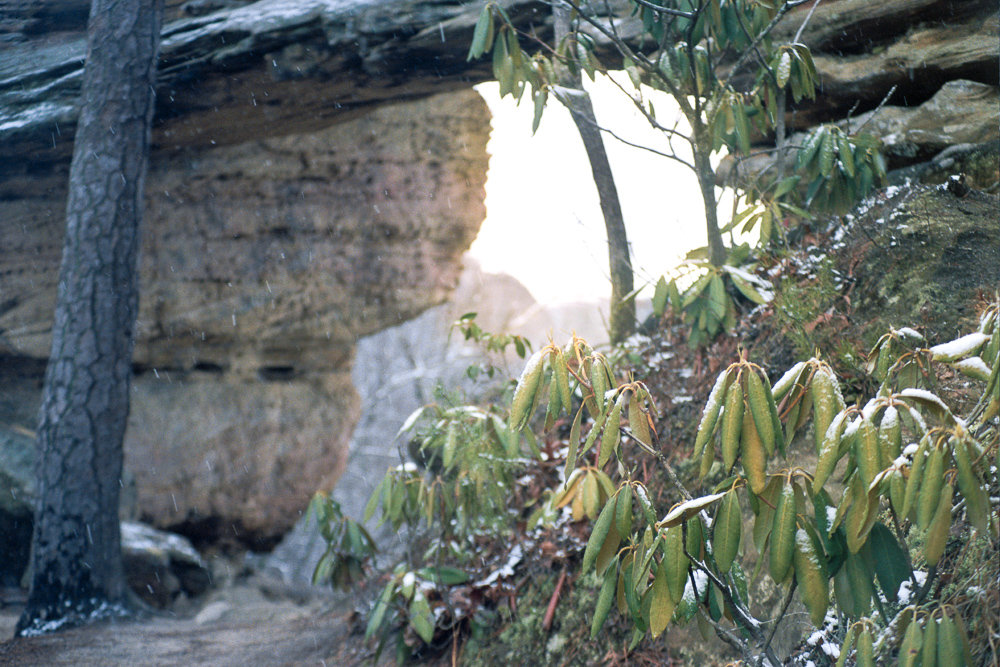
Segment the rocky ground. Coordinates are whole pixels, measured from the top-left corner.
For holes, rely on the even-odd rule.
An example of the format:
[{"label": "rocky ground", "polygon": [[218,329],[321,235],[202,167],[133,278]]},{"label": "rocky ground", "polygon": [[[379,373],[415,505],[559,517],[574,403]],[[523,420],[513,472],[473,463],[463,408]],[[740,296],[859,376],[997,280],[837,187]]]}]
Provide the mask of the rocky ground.
[{"label": "rocky ground", "polygon": [[[175,667],[191,665],[202,667],[232,667],[248,665],[255,667],[327,666],[348,667],[370,663],[374,652],[363,642],[363,630],[352,608],[357,599],[317,589],[289,586],[260,575],[233,579],[203,597],[197,604],[188,603],[167,614],[133,621],[104,623],[33,638],[13,638],[14,628],[23,605],[23,595],[9,594],[0,600],[0,666],[35,667],[112,667]],[[376,664],[381,667],[393,664],[389,651]]]}]

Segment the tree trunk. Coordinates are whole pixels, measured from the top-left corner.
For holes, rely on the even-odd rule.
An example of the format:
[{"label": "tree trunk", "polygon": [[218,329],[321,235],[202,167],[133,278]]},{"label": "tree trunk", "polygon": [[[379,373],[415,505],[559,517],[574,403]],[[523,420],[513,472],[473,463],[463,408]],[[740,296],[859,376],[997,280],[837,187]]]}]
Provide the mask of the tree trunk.
[{"label": "tree trunk", "polygon": [[162,3],[158,0],[92,0],[87,57],[82,87],[81,110],[70,173],[66,230],[50,356],[46,373],[38,431],[38,494],[30,566],[31,584],[27,605],[18,623],[18,634],[33,634],[125,612],[127,594],[122,570],[118,505],[138,298],[137,262],[154,95],[155,71]]},{"label": "tree trunk", "polygon": [[[693,159],[705,210],[706,227],[710,262],[715,266],[723,266],[728,255],[719,225],[717,208],[718,204],[715,191],[715,175],[710,159],[711,139],[698,135],[707,133],[703,130],[696,128],[693,145]],[[707,150],[701,147],[708,147]]]},{"label": "tree trunk", "polygon": [[[629,296],[634,288],[634,277],[626,231],[617,190],[606,151],[590,97],[584,90],[580,73],[574,75],[567,69],[562,67],[560,84],[564,87],[582,94],[569,96],[564,102],[569,110],[585,147],[599,197],[606,228],[609,250],[610,275],[612,286],[610,305],[610,338],[612,343],[619,343],[635,332],[636,318],[634,297]],[[569,7],[557,4],[553,9],[555,21],[555,37],[557,46],[569,33]]]},{"label": "tree trunk", "polygon": [[786,131],[786,120],[785,116],[787,107],[787,98],[785,88],[778,88],[776,92],[776,104],[777,112],[775,122],[775,142],[776,146],[775,165],[775,176],[776,180],[781,180],[785,176]]}]

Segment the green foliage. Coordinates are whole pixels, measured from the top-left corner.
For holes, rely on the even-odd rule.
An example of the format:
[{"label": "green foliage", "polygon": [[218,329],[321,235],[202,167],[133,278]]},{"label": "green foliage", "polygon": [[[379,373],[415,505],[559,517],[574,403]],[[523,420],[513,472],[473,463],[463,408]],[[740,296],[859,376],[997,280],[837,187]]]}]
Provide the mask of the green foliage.
[{"label": "green foliage", "polygon": [[398,434],[415,433],[411,441],[411,454],[424,465],[424,470],[413,463],[404,463],[388,471],[374,491],[366,508],[364,520],[369,521],[381,506],[381,522],[388,521],[396,530],[405,523],[413,529],[422,523],[441,532],[435,545],[447,544],[455,535],[468,535],[485,528],[496,529],[501,521],[515,470],[521,466],[520,441],[511,435],[506,423],[495,410],[465,405],[450,407],[434,404],[420,408],[409,416]]},{"label": "green foliage", "polygon": [[[733,248],[726,265],[716,266],[706,259],[695,259],[690,256],[678,269],[671,281],[662,276],[654,288],[653,311],[657,317],[662,317],[669,305],[674,313],[680,314],[692,330],[687,342],[693,347],[707,345],[720,333],[730,331],[736,326],[739,310],[737,293],[757,306],[768,302],[773,298],[772,285],[740,266],[746,259],[750,251],[748,244],[742,244]],[[681,291],[680,285],[685,283],[689,285]]]},{"label": "green foliage", "polygon": [[[502,355],[507,352],[508,347],[513,346],[518,357],[523,359],[531,348],[531,342],[522,336],[510,334],[496,334],[483,330],[476,321],[477,313],[472,312],[462,315],[453,325],[453,329],[457,329],[463,336],[464,340],[474,342],[481,346],[487,353],[493,353]],[[490,364],[469,366],[465,374],[474,381],[481,373],[485,373],[489,379],[493,379],[497,369],[494,365]]]},{"label": "green foliage", "polygon": [[[383,520],[425,522],[453,542],[467,540],[483,522],[472,519],[473,511],[499,517],[509,511],[522,434],[533,443],[532,426],[547,431],[570,424],[564,478],[535,513],[536,525],[567,507],[571,519],[593,522],[579,569],[594,572],[599,582],[591,631],[596,638],[616,608],[632,629],[632,644],[693,620],[737,648],[748,662],[765,656],[778,665],[762,622],[754,617],[749,583],[763,576],[790,595],[797,592],[814,626],[833,644],[842,640],[840,664],[974,665],[985,619],[995,618],[988,596],[976,596],[974,588],[995,584],[995,544],[1000,526],[990,502],[998,487],[1000,383],[1000,299],[983,311],[977,332],[928,348],[909,330],[893,330],[879,340],[869,356],[877,390],[863,403],[846,405],[835,369],[816,357],[795,364],[772,385],[764,369],[743,357],[721,370],[703,410],[692,448],[703,478],[722,479],[699,495],[688,493],[656,445],[657,408],[644,383],[618,377],[612,362],[575,336],[564,348],[551,343],[529,358],[514,391],[509,419],[471,408],[429,408],[430,423],[418,439],[421,451],[430,452],[429,474],[407,466],[390,472],[373,497],[369,512],[382,506]],[[465,585],[469,564],[453,553],[458,570],[441,564],[442,552],[432,550],[439,563],[433,568],[400,567],[385,588],[369,621],[368,636],[395,639],[400,656],[433,639],[452,618],[445,611],[449,587]],[[946,370],[965,373],[981,398],[960,418],[945,392],[912,385],[902,369],[917,362],[926,378]],[[664,489],[648,489],[632,472],[643,455],[653,455],[674,480],[676,504],[659,506]],[[816,464],[800,467],[790,446],[811,423]],[[488,482],[476,487],[470,470],[503,461],[491,469],[498,496],[486,502]],[[845,636],[832,635],[827,616],[834,610],[849,621]],[[460,478],[480,491],[462,504]],[[490,451],[488,456],[462,454],[465,437],[475,452]],[[743,569],[751,554],[759,554],[753,573]],[[403,428],[408,431],[424,413],[418,413]],[[455,503],[438,500],[452,493]]]},{"label": "green foliage", "polygon": [[[496,410],[467,405],[446,406],[439,403],[419,408],[407,418],[398,435],[411,434],[409,452],[423,467],[409,461],[389,470],[376,487],[365,510],[366,523],[380,510],[380,525],[386,521],[397,530],[405,524],[413,537],[421,530],[429,539],[429,549],[411,561],[434,562],[433,566],[418,567],[415,562],[401,564],[385,586],[369,618],[366,637],[379,639],[379,654],[387,644],[394,644],[398,661],[403,663],[439,636],[448,636],[458,624],[475,633],[482,623],[476,609],[457,610],[447,594],[452,587],[468,584],[470,559],[477,550],[477,538],[483,534],[496,536],[509,532],[513,517],[507,511],[515,485],[515,474],[526,466],[520,439]],[[510,341],[480,331],[468,316],[462,319],[476,337],[503,350]],[[336,528],[327,529],[322,522],[340,516],[328,513],[320,515],[323,534],[335,552]],[[316,571],[316,581],[328,579],[326,556]],[[346,520],[348,528],[358,525]],[[459,567],[444,565],[446,561]]]},{"label": "green foliage", "polygon": [[411,570],[401,563],[395,570],[390,580],[383,589],[369,617],[365,635],[366,639],[378,638],[379,642],[375,658],[375,663],[387,643],[394,643],[397,662],[401,664],[407,661],[420,645],[431,643],[438,629],[439,618],[432,607],[432,602],[440,602],[441,591],[451,586],[467,583],[469,577],[463,570],[440,566]]},{"label": "green foliage", "polygon": [[884,182],[886,175],[886,167],[884,159],[880,152],[881,141],[868,135],[848,135],[836,126],[822,125],[812,131],[798,151],[795,168],[802,173],[804,183],[808,183],[805,199],[805,207],[842,214],[848,212],[860,198],[864,197],[879,183]]},{"label": "green foliage", "polygon": [[[845,616],[858,620],[843,651],[857,638],[858,664],[868,664],[872,631],[891,626],[904,633],[907,619],[918,619],[912,631],[874,646],[871,655],[883,659],[897,651],[905,665],[919,633],[924,664],[963,664],[927,658],[931,651],[961,655],[969,640],[959,626],[962,617],[934,595],[930,583],[949,556],[949,540],[960,511],[965,535],[998,536],[997,518],[990,508],[990,488],[996,488],[998,374],[997,303],[982,314],[979,332],[924,350],[895,347],[908,333],[890,332],[873,351],[874,364],[889,369],[925,360],[932,366],[964,367],[985,388],[977,408],[964,418],[957,417],[941,397],[925,389],[898,385],[899,375],[886,370],[878,392],[863,407],[845,406],[834,370],[816,358],[794,365],[772,388],[763,369],[743,359],[722,371],[711,393],[698,428],[693,456],[700,461],[702,477],[721,463],[727,477],[706,496],[690,497],[663,514],[644,507],[623,535],[609,518],[629,488],[629,498],[648,498],[650,494],[627,476],[594,524],[582,567],[596,561],[608,587],[624,591],[625,604],[618,607],[640,633],[663,631],[665,614],[678,624],[691,620],[690,594],[698,611],[723,638],[734,636],[724,627],[731,622],[745,635],[741,649],[748,657],[766,654],[770,646],[750,613],[750,601],[731,575],[749,542],[732,513],[743,504],[753,512],[752,544],[761,555],[754,578],[766,572],[775,584],[797,588],[815,626],[821,628],[832,604]],[[812,470],[795,467],[785,445],[812,419],[818,460]],[[685,582],[694,571],[702,575],[701,589],[669,585],[674,577]],[[670,546],[679,526],[686,527],[683,547]],[[596,619],[608,613],[599,598]],[[616,450],[620,472],[626,462]]]},{"label": "green foliage", "polygon": [[[778,91],[789,90],[795,102],[815,97],[818,76],[809,49],[801,43],[773,45],[769,33],[774,21],[791,6],[790,2],[763,3],[740,0],[655,0],[635,4],[648,37],[662,48],[650,56],[633,51],[605,26],[588,18],[587,3],[583,3],[579,15],[611,42],[624,58],[624,68],[639,91],[641,83],[674,96],[692,130],[690,138],[697,142],[708,142],[694,148],[709,153],[725,148],[732,154],[750,155],[752,136],[773,131],[778,116],[786,111],[779,102]],[[469,52],[470,61],[492,51],[495,77],[500,84],[501,96],[511,95],[519,100],[530,87],[535,109],[532,129],[537,129],[550,92],[558,98],[568,93],[559,87],[558,66],[566,66],[572,73],[584,72],[593,80],[597,72],[608,72],[595,53],[595,40],[585,32],[573,32],[549,55],[539,54],[529,58],[521,48],[515,26],[499,3],[489,2],[480,15]],[[834,126],[821,126],[798,150],[797,166],[809,187],[806,200],[836,210],[866,194],[884,176],[884,163],[878,153],[879,142],[866,135],[848,135]],[[750,62],[755,79],[750,90],[735,90],[730,76]],[[785,173],[763,189],[782,184],[774,198],[791,205],[793,193]],[[652,124],[660,128],[651,102],[638,100]],[[731,71],[721,65],[739,55],[737,66]]]},{"label": "green foliage", "polygon": [[363,526],[343,515],[340,504],[333,500],[326,494],[320,492],[314,496],[307,511],[307,517],[315,517],[321,535],[328,545],[325,552],[318,562],[313,574],[313,583],[327,583],[344,591],[365,578],[364,567],[377,551],[371,536]]},{"label": "green foliage", "polygon": [[[758,230],[760,245],[765,246],[777,236],[784,236],[783,224],[786,218],[801,219],[808,219],[812,216],[805,210],[787,200],[803,178],[798,174],[781,180],[765,183],[763,188],[749,188],[737,194],[734,204],[734,214],[730,222],[722,227],[722,233],[737,231],[745,235]],[[743,207],[739,209],[742,201]]]},{"label": "green foliage", "polygon": [[[799,102],[804,98],[814,99],[816,86],[818,81],[815,65],[808,48],[802,44],[796,43],[782,46],[775,50],[770,66],[775,76],[775,82],[778,89],[790,88],[795,102]],[[774,113],[778,112],[773,96],[768,96],[768,107]]]}]

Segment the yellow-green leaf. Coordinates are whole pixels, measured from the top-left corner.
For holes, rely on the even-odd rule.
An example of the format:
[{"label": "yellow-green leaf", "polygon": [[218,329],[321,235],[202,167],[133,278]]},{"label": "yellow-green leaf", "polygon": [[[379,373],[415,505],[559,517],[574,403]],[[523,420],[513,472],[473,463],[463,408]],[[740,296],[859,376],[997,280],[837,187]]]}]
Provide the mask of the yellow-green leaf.
[{"label": "yellow-green leaf", "polygon": [[770,573],[773,580],[778,583],[782,583],[788,575],[793,559],[796,537],[796,511],[793,485],[787,479],[781,489],[775,510],[772,529],[770,537]]},{"label": "yellow-green leaf", "polygon": [[673,614],[675,605],[674,601],[670,594],[668,579],[669,575],[665,562],[661,560],[652,585],[650,607],[650,629],[654,640],[666,629]]},{"label": "yellow-green leaf", "polygon": [[722,416],[723,421],[721,438],[724,466],[727,471],[731,469],[739,452],[741,431],[743,423],[744,403],[743,391],[738,380],[734,380],[730,385],[726,393],[725,410]]},{"label": "yellow-green leaf", "polygon": [[608,567],[604,574],[604,578],[601,590],[598,596],[594,617],[591,628],[591,639],[595,638],[601,628],[606,620],[615,597],[616,585],[618,578],[618,572],[616,567]]},{"label": "yellow-green leaf", "polygon": [[927,531],[924,553],[925,559],[930,566],[936,566],[943,555],[951,526],[952,500],[953,489],[951,483],[946,483],[941,490],[938,506]]},{"label": "yellow-green leaf", "polygon": [[713,549],[717,566],[722,574],[728,573],[738,552],[742,534],[742,516],[736,490],[730,490],[720,504],[713,525]]},{"label": "yellow-green leaf", "polygon": [[768,455],[773,456],[776,445],[776,436],[773,423],[771,419],[771,407],[762,382],[756,373],[751,370],[747,374],[747,402],[750,407],[755,428],[762,441]]},{"label": "yellow-green leaf", "polygon": [[598,463],[598,467],[603,468],[617,447],[620,440],[620,428],[621,414],[626,398],[626,392],[622,390],[611,412],[605,425],[602,437]]},{"label": "yellow-green leaf", "polygon": [[799,528],[795,532],[794,569],[801,593],[802,600],[810,614],[810,619],[815,627],[822,627],[829,605],[829,580],[825,563],[822,558],[819,550],[806,530]]},{"label": "yellow-green leaf", "polygon": [[600,550],[607,538],[615,519],[615,509],[613,503],[606,503],[594,526],[585,550],[581,567],[582,571],[586,572],[595,561]]},{"label": "yellow-green leaf", "polygon": [[697,431],[693,459],[700,460],[705,446],[709,441],[714,433],[723,404],[729,377],[729,371],[723,371],[718,377],[710,393],[702,413],[702,417]]}]

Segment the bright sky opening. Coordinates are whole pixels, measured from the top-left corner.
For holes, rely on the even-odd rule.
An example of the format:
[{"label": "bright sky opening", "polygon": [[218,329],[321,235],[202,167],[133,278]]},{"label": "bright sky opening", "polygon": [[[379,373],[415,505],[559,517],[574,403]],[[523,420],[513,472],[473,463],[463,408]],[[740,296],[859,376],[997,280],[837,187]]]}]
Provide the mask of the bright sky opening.
[{"label": "bright sky opening", "polygon": [[[494,116],[488,149],[491,155],[486,193],[487,218],[470,252],[488,272],[507,272],[523,282],[541,304],[603,300],[610,296],[606,235],[598,197],[584,147],[568,112],[551,96],[536,135],[531,134],[533,107],[527,92],[519,105],[510,97],[500,100],[496,82],[478,85]],[[687,167],[652,152],[626,145],[604,133],[604,137],[623,210],[638,287],[655,281],[678,263],[689,250],[706,244],[703,209],[695,177]],[[598,123],[633,143],[670,153],[664,134],[650,126],[625,93],[605,77],[599,76],[596,82],[584,81],[592,96]],[[677,114],[673,101],[664,94],[653,99],[659,121],[671,127]],[[623,72],[615,80],[632,89]],[[673,141],[679,155],[686,147],[683,141]]]}]

